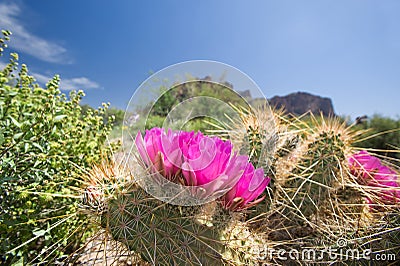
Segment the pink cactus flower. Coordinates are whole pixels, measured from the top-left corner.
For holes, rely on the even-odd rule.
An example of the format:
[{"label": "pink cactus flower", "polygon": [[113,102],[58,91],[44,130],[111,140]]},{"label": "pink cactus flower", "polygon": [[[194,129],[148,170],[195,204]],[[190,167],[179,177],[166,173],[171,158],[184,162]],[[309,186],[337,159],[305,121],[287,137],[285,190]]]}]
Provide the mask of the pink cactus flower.
[{"label": "pink cactus flower", "polygon": [[152,168],[151,170],[161,173],[165,177],[170,180],[173,180],[179,171],[179,167],[181,163],[182,155],[178,145],[177,138],[176,134],[170,130],[165,134],[163,129],[159,128],[154,128],[150,130],[146,130],[144,141],[141,134],[139,131],[136,137],[135,142],[141,158],[147,166]]},{"label": "pink cactus flower", "polygon": [[194,185],[192,186],[202,185],[208,183],[224,173],[226,170],[229,162],[232,164],[235,159],[233,157],[231,161],[232,145],[229,141],[223,141],[216,137],[211,138],[209,137],[204,137],[199,131],[192,142],[191,140],[182,143],[185,149],[183,150],[184,160],[185,161],[182,166],[184,176],[188,185]]},{"label": "pink cactus flower", "polygon": [[370,174],[375,170],[381,166],[380,160],[379,159],[375,157],[370,155],[367,151],[363,150],[356,154],[351,156],[348,160],[350,169],[352,174],[356,176],[360,176],[361,175],[365,178],[370,177]]},{"label": "pink cactus flower", "polygon": [[386,166],[381,166],[368,183],[369,186],[374,186],[382,188],[378,193],[383,202],[388,203],[392,203],[394,204],[400,202],[400,193],[398,181],[398,176],[396,172],[390,168]]},{"label": "pink cactus flower", "polygon": [[248,163],[244,172],[239,180],[233,188],[221,198],[221,203],[226,209],[233,210],[239,210],[248,208],[262,201],[265,197],[258,198],[262,193],[270,182],[270,178],[264,175],[264,171],[261,169],[254,169],[254,166],[250,163]]},{"label": "pink cactus flower", "polygon": [[153,172],[159,173],[167,179],[173,182],[186,186],[201,187],[204,192],[203,196],[218,195],[222,196],[226,194],[221,201],[224,207],[231,210],[240,210],[254,205],[262,200],[262,198],[252,202],[264,191],[270,180],[268,177],[264,177],[264,171],[261,169],[254,169],[254,166],[248,162],[248,156],[240,155],[236,153],[232,152],[233,147],[230,141],[224,141],[217,137],[204,136],[201,132],[194,132],[174,131],[169,129],[166,134],[162,128],[155,128],[146,131],[144,139],[139,131],[135,141],[140,156],[144,163]]},{"label": "pink cactus flower", "polygon": [[[387,204],[395,204],[400,202],[400,187],[397,174],[394,170],[389,167],[382,165],[380,160],[378,158],[371,155],[366,151],[361,151],[356,154],[351,156],[348,160],[349,164],[350,173],[358,178],[359,183],[368,185],[368,186],[377,188],[374,194],[383,202]],[[371,205],[375,204],[373,199],[368,198],[367,203]]]}]

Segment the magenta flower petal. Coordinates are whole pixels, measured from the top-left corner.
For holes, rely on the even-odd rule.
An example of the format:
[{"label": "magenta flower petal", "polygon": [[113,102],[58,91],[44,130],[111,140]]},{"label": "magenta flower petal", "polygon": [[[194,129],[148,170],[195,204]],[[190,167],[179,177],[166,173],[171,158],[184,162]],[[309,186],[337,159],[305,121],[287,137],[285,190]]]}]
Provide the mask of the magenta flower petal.
[{"label": "magenta flower petal", "polygon": [[221,200],[222,205],[227,209],[234,210],[239,210],[247,208],[252,206],[252,201],[261,195],[270,181],[270,177],[265,177],[263,169],[254,169],[254,167],[251,163],[247,163],[246,167],[238,182],[236,184],[229,192],[225,194]]},{"label": "magenta flower petal", "polygon": [[397,181],[397,176],[395,171],[386,166],[383,166],[379,167],[373,178],[370,182],[372,183],[376,182],[381,185],[391,187],[396,187],[398,186]]},{"label": "magenta flower petal", "polygon": [[196,186],[198,185],[197,182],[196,174],[189,163],[188,162],[184,162],[182,165],[182,173],[186,181],[186,184],[189,186]]},{"label": "magenta flower petal", "polygon": [[247,195],[247,199],[244,201],[244,205],[245,205],[254,200],[262,194],[269,183],[270,182],[270,178],[266,176],[264,176],[264,171],[261,169],[256,169],[254,173],[254,175],[250,183],[248,190],[251,193]]},{"label": "magenta flower petal", "polygon": [[148,156],[144,142],[140,131],[139,131],[135,139],[135,143],[140,156],[141,156],[142,160],[148,165],[150,164],[149,156]]},{"label": "magenta flower petal", "polygon": [[155,159],[159,151],[163,152],[161,141],[161,135],[163,134],[163,130],[159,128],[154,128],[150,130],[147,130],[144,139],[144,141],[147,153],[151,161],[154,162]]},{"label": "magenta flower petal", "polygon": [[[377,157],[372,156],[365,151],[360,151],[360,152],[352,156],[348,159],[349,164],[349,168],[352,175],[359,177],[358,181],[371,187],[375,187],[377,189],[372,193],[376,194],[379,199],[385,203],[390,204],[400,202],[400,196],[398,176],[396,172],[389,167],[382,165],[380,161]],[[368,204],[374,203],[372,199],[367,199]]]},{"label": "magenta flower petal", "polygon": [[372,177],[371,176],[371,172],[372,172],[377,169],[381,166],[381,164],[379,159],[373,156],[371,156],[368,152],[363,150],[356,154],[350,157],[348,160],[350,168],[352,174],[356,176],[360,176],[360,175],[364,178]]},{"label": "magenta flower petal", "polygon": [[[399,194],[399,189],[398,178],[397,173],[390,168],[386,166],[381,166],[376,173],[373,178],[369,183],[370,186],[374,186],[383,188],[379,192],[381,198],[385,201],[391,202],[394,203],[398,202],[400,199],[398,196]],[[394,188],[392,189],[387,189],[389,188]]]}]

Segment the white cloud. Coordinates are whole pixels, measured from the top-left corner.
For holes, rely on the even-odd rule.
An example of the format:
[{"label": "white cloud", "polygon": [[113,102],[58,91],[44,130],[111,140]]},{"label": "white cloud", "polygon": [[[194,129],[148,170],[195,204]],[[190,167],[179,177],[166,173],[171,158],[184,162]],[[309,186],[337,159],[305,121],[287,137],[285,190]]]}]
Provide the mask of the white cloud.
[{"label": "white cloud", "polygon": [[31,73],[31,75],[35,78],[38,83],[45,85],[48,81],[52,79],[52,77],[51,77],[37,73]]},{"label": "white cloud", "polygon": [[99,84],[85,77],[77,77],[79,78],[63,79],[61,80],[60,87],[63,90],[68,90],[89,89],[95,89],[100,88]]},{"label": "white cloud", "polygon": [[21,22],[18,17],[21,12],[21,8],[14,3],[0,3],[0,28],[10,30],[13,34],[10,42],[10,46],[19,51],[33,56],[46,62],[59,63],[70,63],[66,55],[66,49],[60,45],[53,43],[33,34],[29,32]]},{"label": "white cloud", "polygon": [[[78,77],[74,78],[66,79],[61,78],[60,87],[61,90],[66,91],[84,89],[82,90],[92,89],[96,89],[100,88],[99,84],[91,80],[86,77]],[[41,84],[45,85],[48,81],[52,79],[52,77],[38,73],[32,73],[32,76]]]}]

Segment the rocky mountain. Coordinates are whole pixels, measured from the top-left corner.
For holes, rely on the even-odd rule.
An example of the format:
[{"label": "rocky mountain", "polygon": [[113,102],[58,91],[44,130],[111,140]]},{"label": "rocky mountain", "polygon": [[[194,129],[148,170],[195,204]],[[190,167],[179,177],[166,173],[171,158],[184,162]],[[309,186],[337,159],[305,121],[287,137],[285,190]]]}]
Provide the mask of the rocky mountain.
[{"label": "rocky mountain", "polygon": [[[295,115],[301,115],[310,112],[317,115],[321,113],[325,116],[331,115],[335,116],[333,104],[331,99],[327,97],[323,97],[305,92],[295,92],[297,93],[292,93],[285,96],[275,96],[269,99],[268,100],[270,106],[277,108],[282,108],[286,110],[286,112]],[[254,106],[262,106],[265,102],[265,98],[253,98],[251,94],[250,90],[244,90],[240,91],[235,91],[246,100],[250,102]],[[208,81],[212,81],[212,77],[210,75],[198,80]],[[222,84],[232,89],[233,89],[233,83],[225,82]]]},{"label": "rocky mountain", "polygon": [[279,108],[283,107],[287,112],[296,115],[300,115],[305,113],[309,111],[315,114],[319,114],[321,111],[324,116],[335,115],[333,106],[331,98],[323,97],[304,92],[297,92],[284,96],[275,96],[268,100],[270,105],[271,106]]}]

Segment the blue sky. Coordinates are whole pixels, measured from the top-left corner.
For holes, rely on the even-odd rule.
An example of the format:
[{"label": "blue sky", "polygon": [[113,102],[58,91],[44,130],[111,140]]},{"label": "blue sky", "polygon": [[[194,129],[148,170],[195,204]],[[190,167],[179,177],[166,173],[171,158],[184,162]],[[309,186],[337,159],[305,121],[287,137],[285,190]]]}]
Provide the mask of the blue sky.
[{"label": "blue sky", "polygon": [[[354,117],[364,114],[370,115],[377,113],[394,117],[400,115],[400,15],[400,1],[388,0],[280,1],[114,1],[87,0],[53,1],[43,0],[39,1],[0,1],[0,28],[10,29],[13,33],[10,48],[20,54],[21,63],[26,63],[39,82],[43,82],[56,73],[61,75],[63,89],[68,90],[72,88],[85,89],[86,95],[84,102],[96,106],[109,101],[113,106],[124,108],[136,88],[148,77],[151,71],[158,71],[169,65],[189,60],[202,59],[214,60],[229,64],[248,74],[259,86],[267,97],[299,91],[304,91],[332,98],[336,113]],[[3,57],[0,66],[5,62]]]}]

